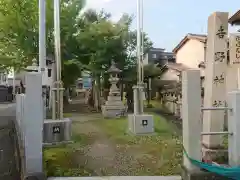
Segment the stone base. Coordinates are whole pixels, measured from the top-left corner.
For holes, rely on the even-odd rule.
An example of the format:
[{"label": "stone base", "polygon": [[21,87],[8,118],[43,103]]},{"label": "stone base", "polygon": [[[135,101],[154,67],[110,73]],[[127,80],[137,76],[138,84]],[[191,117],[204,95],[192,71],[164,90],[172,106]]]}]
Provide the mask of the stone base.
[{"label": "stone base", "polygon": [[149,134],[154,133],[154,123],[153,116],[151,115],[144,114],[138,115],[130,114],[132,115],[128,115],[128,124],[129,132],[133,134]]},{"label": "stone base", "polygon": [[194,171],[190,171],[188,170],[184,167],[183,166],[182,173],[182,180],[232,180],[232,179],[221,176],[214,173],[209,172],[202,170]]},{"label": "stone base", "polygon": [[24,177],[24,180],[47,180],[47,178],[44,173],[31,173],[33,174],[29,174]]},{"label": "stone base", "polygon": [[46,144],[54,144],[64,142],[70,142],[71,138],[71,120],[67,118],[66,118],[62,120],[46,120],[44,121],[43,132],[43,143]]},{"label": "stone base", "polygon": [[102,105],[102,114],[104,118],[121,118],[119,117],[125,116],[127,108],[124,106],[108,106],[104,105],[103,107]]},{"label": "stone base", "polygon": [[72,144],[75,142],[73,141],[60,141],[62,142],[57,142],[47,143],[43,143],[43,147],[55,147],[67,144]]},{"label": "stone base", "polygon": [[203,144],[202,145],[202,157],[216,162],[222,164],[228,164],[228,149],[224,149],[224,147],[222,146],[215,147],[209,148]]}]

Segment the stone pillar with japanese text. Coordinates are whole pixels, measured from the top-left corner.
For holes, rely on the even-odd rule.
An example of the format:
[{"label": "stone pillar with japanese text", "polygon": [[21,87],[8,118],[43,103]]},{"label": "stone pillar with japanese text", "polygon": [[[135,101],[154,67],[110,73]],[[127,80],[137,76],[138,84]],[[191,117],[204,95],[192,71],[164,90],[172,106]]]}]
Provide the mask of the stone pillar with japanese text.
[{"label": "stone pillar with japanese text", "polygon": [[[226,102],[226,83],[227,61],[227,52],[228,30],[228,12],[216,12],[209,16],[208,21],[207,51],[206,54],[206,62],[205,85],[204,107],[221,107],[225,106]],[[225,111],[203,111],[203,132],[214,132],[223,131]],[[203,147],[213,149],[221,147],[222,141],[222,135],[204,135],[202,139]]]},{"label": "stone pillar with japanese text", "polygon": [[234,91],[240,88],[240,67],[240,33],[233,33],[235,34],[230,34],[229,41],[229,60],[227,76],[227,92]]}]

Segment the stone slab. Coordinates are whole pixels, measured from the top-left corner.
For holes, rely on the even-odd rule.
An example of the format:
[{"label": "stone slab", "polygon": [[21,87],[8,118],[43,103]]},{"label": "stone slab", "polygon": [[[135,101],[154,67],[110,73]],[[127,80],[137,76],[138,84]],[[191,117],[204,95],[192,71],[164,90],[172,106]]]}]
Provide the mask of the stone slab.
[{"label": "stone slab", "polygon": [[144,114],[139,115],[131,114],[129,115],[128,116],[128,129],[131,133],[136,134],[150,134],[154,133],[154,120],[152,115]]},{"label": "stone slab", "polygon": [[233,180],[229,178],[228,178],[218,175],[217,174],[202,170],[196,170],[190,171],[188,170],[184,167],[183,166],[182,173],[182,180]]},{"label": "stone slab", "polygon": [[53,145],[57,143],[64,142],[69,142],[71,139],[71,125],[72,121],[70,119],[66,118],[65,118],[61,120],[45,120],[44,123],[43,128],[44,132],[43,137],[43,142],[46,144],[52,144],[53,142]]},{"label": "stone slab", "polygon": [[17,155],[15,158],[15,150],[19,147],[15,146],[14,138],[15,139],[17,135],[15,131],[14,130],[14,124],[16,120],[15,113],[15,104],[4,104],[6,105],[1,104],[0,111],[0,120],[1,118],[0,125],[0,150],[1,148],[0,159],[1,162],[0,167],[0,179],[9,180],[20,180],[20,173],[18,168],[18,164],[19,158]]},{"label": "stone slab", "polygon": [[[228,12],[216,12],[209,16],[208,21],[208,33],[207,40],[206,61],[205,76],[204,85],[205,83],[204,92],[205,96],[204,97],[204,107],[224,107],[226,102],[226,83],[227,61],[227,49],[228,49],[226,41],[228,40]],[[214,132],[223,131],[224,119],[225,111],[203,111],[203,132]],[[216,148],[222,143],[222,136],[212,135],[204,135],[202,138],[203,144],[207,147],[211,149]]]},{"label": "stone slab", "polygon": [[105,104],[105,106],[121,106],[119,107],[123,106],[124,108],[124,105],[122,101],[107,101]]},{"label": "stone slab", "polygon": [[106,176],[104,177],[53,177],[47,179],[49,180],[181,180],[181,177],[179,176]]}]

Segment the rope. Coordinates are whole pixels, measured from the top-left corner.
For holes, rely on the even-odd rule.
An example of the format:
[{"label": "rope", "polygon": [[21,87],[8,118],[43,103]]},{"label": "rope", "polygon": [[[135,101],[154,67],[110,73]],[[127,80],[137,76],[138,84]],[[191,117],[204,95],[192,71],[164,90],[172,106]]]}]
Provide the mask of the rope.
[{"label": "rope", "polygon": [[214,164],[208,164],[191,158],[187,153],[184,147],[183,146],[183,151],[185,156],[189,159],[190,162],[196,166],[197,166],[210,172],[215,173],[219,175],[223,176],[236,180],[240,180],[240,166],[234,167],[227,167],[221,166]]}]

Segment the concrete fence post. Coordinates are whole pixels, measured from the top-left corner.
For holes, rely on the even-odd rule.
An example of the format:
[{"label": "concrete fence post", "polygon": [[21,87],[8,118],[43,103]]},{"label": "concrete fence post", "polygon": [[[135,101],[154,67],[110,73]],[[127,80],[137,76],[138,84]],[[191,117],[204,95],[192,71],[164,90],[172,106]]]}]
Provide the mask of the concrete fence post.
[{"label": "concrete fence post", "polygon": [[[201,130],[202,132],[201,126],[202,128],[201,121],[201,96],[200,75],[200,71],[198,70],[187,70],[182,73],[182,112],[183,134],[183,145],[188,155],[192,158],[196,160],[201,160],[202,156],[201,151]],[[193,165],[186,156],[185,154],[184,156],[184,161],[183,163],[184,167],[187,171],[198,170],[199,168]]]},{"label": "concrete fence post", "polygon": [[229,108],[232,108],[232,111],[228,112],[228,131],[234,135],[228,135],[228,147],[229,165],[232,166],[239,166],[240,164],[240,91],[234,91],[228,93],[228,104]]},{"label": "concrete fence post", "polygon": [[25,98],[25,94],[17,94],[16,97],[16,113],[17,127],[18,133],[20,133],[21,142],[25,141],[24,140],[24,134],[23,134],[24,132],[22,130],[23,126],[22,124],[24,117],[24,110]]},{"label": "concrete fence post", "polygon": [[43,111],[42,88],[42,77],[41,73],[35,72],[30,72],[26,74],[26,92],[24,112],[24,116],[22,124],[22,126],[24,133],[25,160],[26,174],[39,173],[43,172],[42,171],[42,150],[43,134],[42,136],[43,130]]}]

